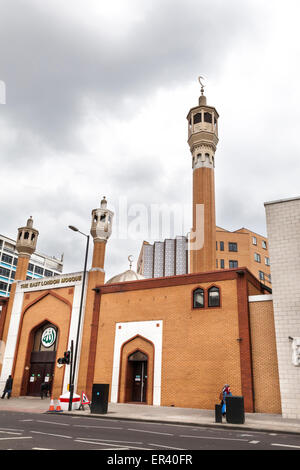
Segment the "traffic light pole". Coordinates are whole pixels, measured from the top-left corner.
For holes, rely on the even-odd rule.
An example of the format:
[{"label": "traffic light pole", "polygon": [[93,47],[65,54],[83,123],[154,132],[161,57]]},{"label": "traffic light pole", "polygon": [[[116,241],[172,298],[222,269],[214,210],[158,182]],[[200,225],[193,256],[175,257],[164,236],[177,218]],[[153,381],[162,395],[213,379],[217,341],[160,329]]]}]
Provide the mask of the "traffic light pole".
[{"label": "traffic light pole", "polygon": [[70,382],[70,391],[69,406],[68,411],[72,411],[72,405],[74,390],[74,385],[76,368],[76,364],[78,349],[79,338],[80,332],[81,321],[83,302],[85,286],[86,271],[89,245],[89,236],[77,230],[77,231],[88,238],[87,239],[85,257],[83,276],[81,295],[79,314],[76,340],[75,353],[73,358],[73,351],[72,354],[72,374]]},{"label": "traffic light pole", "polygon": [[[69,386],[70,396],[71,394],[71,387],[72,381],[73,359],[73,340],[71,340],[70,355],[70,371]],[[72,408],[72,404],[70,399],[68,409],[70,412]],[[73,398],[73,393],[72,396]],[[70,397],[71,399],[71,396]]]}]

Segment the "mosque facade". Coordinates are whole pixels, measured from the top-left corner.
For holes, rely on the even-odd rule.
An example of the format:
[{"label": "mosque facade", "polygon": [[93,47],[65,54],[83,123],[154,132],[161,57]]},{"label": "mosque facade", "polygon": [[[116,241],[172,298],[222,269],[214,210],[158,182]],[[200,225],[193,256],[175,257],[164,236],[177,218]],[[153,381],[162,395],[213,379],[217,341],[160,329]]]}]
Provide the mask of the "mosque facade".
[{"label": "mosque facade", "polygon": [[41,383],[50,382],[52,395],[56,399],[68,390],[70,366],[56,362],[70,347],[70,343],[78,338],[77,360],[75,370],[75,391],[91,396],[92,384],[97,383],[109,384],[110,402],[211,409],[219,402],[219,394],[225,382],[230,384],[233,394],[244,398],[246,412],[281,413],[281,402],[272,296],[269,290],[245,267],[216,270],[216,237],[214,176],[215,156],[218,140],[218,114],[215,108],[207,105],[202,89],[198,105],[190,109],[188,116],[188,143],[191,151],[193,175],[193,224],[190,242],[190,272],[186,274],[147,279],[130,269],[105,282],[105,254],[113,228],[113,215],[103,197],[99,208],[92,210],[90,232],[93,239],[93,262],[87,272],[70,273],[37,280],[26,280],[28,264],[39,234],[30,218],[25,226],[18,229],[17,243],[18,265],[9,300],[1,301],[0,338],[5,346],[2,356],[0,388],[11,373],[14,380],[12,396],[39,396]]}]

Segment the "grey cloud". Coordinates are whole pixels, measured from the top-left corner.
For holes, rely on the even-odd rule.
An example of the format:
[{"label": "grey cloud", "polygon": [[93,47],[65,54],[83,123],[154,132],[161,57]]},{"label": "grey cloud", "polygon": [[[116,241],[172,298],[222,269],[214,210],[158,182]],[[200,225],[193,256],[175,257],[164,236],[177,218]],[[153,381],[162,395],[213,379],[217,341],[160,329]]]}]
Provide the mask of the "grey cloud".
[{"label": "grey cloud", "polygon": [[242,30],[245,35],[245,24],[249,24],[249,4],[240,8],[237,2],[201,2],[201,7],[193,0],[182,2],[174,1],[156,2],[143,21],[134,26],[128,34],[118,40],[113,40],[102,31],[100,23],[97,35],[65,18],[58,22],[44,10],[37,9],[32,3],[13,0],[2,8],[2,26],[0,32],[0,46],[3,78],[7,84],[7,105],[4,111],[7,119],[15,126],[40,135],[51,148],[77,150],[81,143],[75,134],[84,113],[84,103],[87,99],[93,102],[100,116],[117,112],[125,118],[128,111],[121,98],[129,95],[141,99],[157,86],[166,87],[188,80],[203,68],[208,73],[219,69],[232,43]]}]

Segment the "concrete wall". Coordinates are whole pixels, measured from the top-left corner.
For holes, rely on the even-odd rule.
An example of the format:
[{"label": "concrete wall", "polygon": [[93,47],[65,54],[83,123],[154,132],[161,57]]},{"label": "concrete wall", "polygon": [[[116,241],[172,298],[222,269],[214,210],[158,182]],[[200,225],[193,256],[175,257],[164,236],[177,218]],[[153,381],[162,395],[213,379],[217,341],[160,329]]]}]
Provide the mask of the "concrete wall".
[{"label": "concrete wall", "polygon": [[283,417],[290,418],[300,418],[300,367],[292,364],[292,343],[289,337],[300,337],[300,197],[286,200],[265,203],[271,265],[274,311],[279,371],[280,387]]}]

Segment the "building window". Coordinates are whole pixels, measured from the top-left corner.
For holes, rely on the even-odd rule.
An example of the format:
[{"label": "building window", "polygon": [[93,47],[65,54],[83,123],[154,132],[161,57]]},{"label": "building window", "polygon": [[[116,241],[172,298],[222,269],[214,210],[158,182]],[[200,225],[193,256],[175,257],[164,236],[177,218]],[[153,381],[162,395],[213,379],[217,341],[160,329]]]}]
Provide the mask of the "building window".
[{"label": "building window", "polygon": [[13,261],[13,265],[16,266],[17,266],[18,260],[18,258],[14,258]]},{"label": "building window", "polygon": [[0,267],[0,275],[8,278],[10,274],[10,270],[2,267]]},{"label": "building window", "polygon": [[263,281],[265,280],[265,276],[264,272],[260,271],[259,272],[259,278],[262,282]]},{"label": "building window", "polygon": [[271,283],[271,274],[270,274],[267,276],[270,283]]},{"label": "building window", "polygon": [[43,268],[39,267],[40,266],[35,266],[35,273],[41,275],[43,275]]},{"label": "building window", "polygon": [[193,308],[204,308],[204,291],[202,288],[198,288],[194,290],[193,295]]},{"label": "building window", "polygon": [[237,268],[238,266],[238,261],[236,260],[229,260],[229,268]]},{"label": "building window", "polygon": [[13,258],[12,256],[7,255],[3,253],[2,256],[2,261],[8,264],[12,264]]},{"label": "building window", "polygon": [[11,273],[11,279],[15,279],[15,274],[16,272],[12,270]]},{"label": "building window", "polygon": [[34,270],[34,265],[30,263],[28,265],[28,271],[29,271],[33,272]]},{"label": "building window", "polygon": [[8,284],[3,282],[0,282],[0,290],[5,291],[6,293],[8,285]]},{"label": "building window", "polygon": [[225,268],[225,264],[224,259],[221,259],[220,262],[220,268],[223,269]]},{"label": "building window", "polygon": [[252,238],[252,241],[253,245],[257,245],[257,239],[254,235]]},{"label": "building window", "polygon": [[260,263],[261,262],[261,258],[260,254],[256,253],[254,253],[254,259],[255,261]]},{"label": "building window", "polygon": [[265,264],[266,266],[270,266],[270,261],[269,257],[265,257]]},{"label": "building window", "polygon": [[224,251],[224,242],[222,241],[220,241],[220,251]]},{"label": "building window", "polygon": [[194,115],[194,124],[200,123],[202,121],[202,117],[201,113],[198,113]]},{"label": "building window", "polygon": [[228,248],[230,252],[237,252],[238,250],[237,243],[231,242],[228,243]]},{"label": "building window", "polygon": [[44,275],[47,277],[49,277],[53,276],[53,272],[45,269]]},{"label": "building window", "polygon": [[208,306],[211,307],[219,307],[220,305],[220,293],[219,288],[218,288],[214,286],[208,290]]},{"label": "building window", "polygon": [[204,115],[204,122],[211,123],[212,123],[212,117],[211,113],[205,112]]},{"label": "building window", "polygon": [[267,249],[267,245],[266,241],[263,240],[262,243],[262,247],[263,249]]}]

